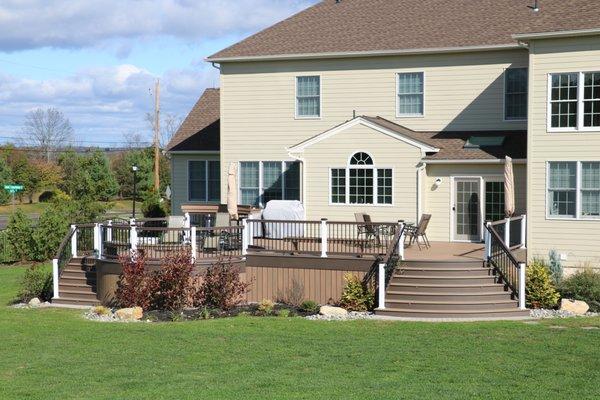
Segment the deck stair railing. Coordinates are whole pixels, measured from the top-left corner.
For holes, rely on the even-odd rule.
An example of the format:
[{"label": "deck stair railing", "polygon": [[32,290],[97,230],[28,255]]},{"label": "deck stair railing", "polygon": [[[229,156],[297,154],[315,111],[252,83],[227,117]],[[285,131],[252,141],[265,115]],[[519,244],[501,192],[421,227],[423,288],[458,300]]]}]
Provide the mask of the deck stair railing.
[{"label": "deck stair railing", "polygon": [[399,222],[399,226],[392,239],[387,252],[384,257],[381,258],[378,263],[378,309],[381,310],[385,309],[386,297],[386,291],[388,283],[391,278],[398,263],[404,259],[405,227],[404,222]]},{"label": "deck stair railing", "polygon": [[78,224],[70,226],[69,230],[63,239],[52,262],[53,268],[53,298],[59,298],[59,280],[63,270],[72,258],[87,256],[96,256],[96,250],[99,244],[96,234],[98,224]]},{"label": "deck stair railing", "polygon": [[515,298],[518,298],[519,308],[523,310],[526,309],[525,302],[525,278],[526,264],[518,262],[508,245],[489,222],[484,225],[485,229],[485,261],[497,271],[505,284],[512,291]]},{"label": "deck stair railing", "polygon": [[509,217],[497,221],[489,222],[489,225],[496,231],[507,246],[512,250],[526,247],[527,215],[519,215],[521,216]]}]

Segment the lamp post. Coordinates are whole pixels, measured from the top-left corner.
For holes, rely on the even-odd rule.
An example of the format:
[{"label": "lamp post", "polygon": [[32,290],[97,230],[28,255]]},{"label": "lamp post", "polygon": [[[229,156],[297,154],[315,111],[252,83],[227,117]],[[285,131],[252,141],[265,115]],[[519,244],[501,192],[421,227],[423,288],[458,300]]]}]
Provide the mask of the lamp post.
[{"label": "lamp post", "polygon": [[132,166],[133,176],[133,199],[132,218],[134,218],[135,220],[136,214],[136,206],[137,186],[137,175],[138,167],[135,165]]}]

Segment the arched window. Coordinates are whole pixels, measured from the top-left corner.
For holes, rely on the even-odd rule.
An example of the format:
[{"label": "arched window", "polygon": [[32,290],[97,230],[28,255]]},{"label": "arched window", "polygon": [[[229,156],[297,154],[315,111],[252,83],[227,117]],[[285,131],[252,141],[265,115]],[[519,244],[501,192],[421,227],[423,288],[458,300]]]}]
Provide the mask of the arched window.
[{"label": "arched window", "polygon": [[350,161],[350,165],[373,165],[373,160],[370,155],[364,152],[358,152],[353,155]]},{"label": "arched window", "polygon": [[331,199],[332,204],[375,204],[388,205],[393,203],[393,181],[391,168],[377,168],[372,157],[367,152],[356,152],[349,158],[348,165],[344,168],[332,168],[330,172],[331,179],[330,184]]}]

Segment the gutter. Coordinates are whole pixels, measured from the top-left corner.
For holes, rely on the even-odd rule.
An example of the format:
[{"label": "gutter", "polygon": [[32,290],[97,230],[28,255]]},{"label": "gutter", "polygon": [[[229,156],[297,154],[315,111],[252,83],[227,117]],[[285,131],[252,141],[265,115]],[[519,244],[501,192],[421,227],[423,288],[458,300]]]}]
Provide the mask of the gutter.
[{"label": "gutter", "polygon": [[519,49],[523,48],[517,43],[513,44],[507,44],[480,46],[448,47],[446,48],[424,48],[416,49],[394,50],[361,51],[345,52],[304,53],[291,54],[273,55],[239,56],[241,57],[209,57],[204,60],[210,62],[214,65],[215,63],[232,62],[271,61],[310,59],[352,58],[355,57],[378,57],[398,55],[415,55],[426,54],[453,53],[506,50]]},{"label": "gutter", "polygon": [[555,31],[541,32],[531,33],[513,34],[512,38],[516,40],[523,40],[542,39],[553,38],[572,37],[585,36],[600,35],[600,28],[594,28],[590,29],[575,30],[561,31]]}]

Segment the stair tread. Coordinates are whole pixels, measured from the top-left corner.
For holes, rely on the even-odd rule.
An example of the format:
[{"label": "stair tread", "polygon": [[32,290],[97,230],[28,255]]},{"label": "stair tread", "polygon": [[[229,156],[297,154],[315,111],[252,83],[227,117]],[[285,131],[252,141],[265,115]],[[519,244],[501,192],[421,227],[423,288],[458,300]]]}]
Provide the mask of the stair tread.
[{"label": "stair tread", "polygon": [[400,303],[421,304],[425,304],[432,305],[436,304],[443,305],[466,305],[479,304],[483,305],[492,304],[506,303],[511,304],[515,304],[519,303],[515,300],[510,299],[496,300],[482,300],[460,301],[450,301],[442,300],[438,301],[424,300],[404,300],[386,299],[386,303]]},{"label": "stair tread", "polygon": [[[499,292],[473,292],[450,294],[441,294],[438,292],[424,292],[420,291],[416,292],[404,291],[386,291],[386,295],[414,295],[435,296],[479,296],[483,295],[488,296],[486,295],[492,296],[502,294],[510,295],[510,292],[502,290],[497,291]],[[499,285],[499,289],[502,289],[501,285]]]},{"label": "stair tread", "polygon": [[458,275],[454,276],[450,275],[398,275],[394,274],[392,278],[407,279],[446,279],[450,280],[465,279],[478,279],[487,278],[494,279],[496,276],[488,275]]},{"label": "stair tread", "polygon": [[521,310],[517,308],[506,308],[488,309],[466,310],[435,310],[419,309],[397,308],[390,308],[386,307],[386,308],[380,311],[392,312],[413,313],[436,314],[471,314],[494,313],[511,313],[520,312],[527,313],[529,310]]},{"label": "stair tread", "polygon": [[59,290],[59,293],[64,293],[78,295],[83,295],[96,296],[96,293],[94,293],[87,291],[77,290],[72,288],[68,288],[70,289]]},{"label": "stair tread", "polygon": [[414,287],[412,286],[425,287],[444,288],[449,287],[453,288],[457,288],[486,287],[494,287],[496,286],[500,288],[504,286],[498,283],[490,283],[468,284],[444,284],[422,283],[399,283],[391,282],[388,286],[400,286],[402,287],[407,286]]},{"label": "stair tread", "polygon": [[459,267],[451,268],[453,267],[443,268],[420,267],[399,267],[398,270],[419,271],[488,271],[493,269],[491,268],[487,268],[479,266],[480,267]]}]

